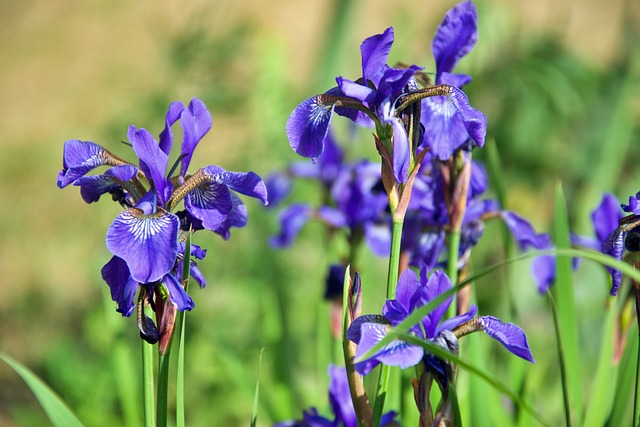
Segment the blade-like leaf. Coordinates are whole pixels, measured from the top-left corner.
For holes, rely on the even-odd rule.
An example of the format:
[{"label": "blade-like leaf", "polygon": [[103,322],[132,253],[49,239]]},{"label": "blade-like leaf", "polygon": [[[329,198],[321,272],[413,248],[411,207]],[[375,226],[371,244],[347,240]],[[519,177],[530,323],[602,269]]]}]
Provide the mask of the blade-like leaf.
[{"label": "blade-like leaf", "polygon": [[264,351],[263,347],[260,352],[259,359],[258,373],[257,376],[256,385],[253,403],[252,410],[251,421],[250,426],[255,427],[257,422],[258,411],[259,399],[259,390],[261,373],[262,357]]},{"label": "blade-like leaf", "polygon": [[391,331],[389,335],[393,336],[393,339],[400,339],[422,347],[427,351],[437,357],[456,364],[460,368],[464,369],[486,381],[490,385],[510,399],[521,408],[528,412],[534,417],[543,425],[550,426],[528,403],[524,401],[515,393],[486,373],[478,368],[469,364],[453,354],[432,343],[408,334]]},{"label": "blade-like leaf", "polygon": [[595,379],[592,390],[594,390],[587,406],[584,424],[585,427],[596,426],[604,426],[613,406],[615,393],[615,382],[619,368],[618,364],[613,364],[615,322],[618,311],[615,297],[610,297],[600,346],[600,353],[598,363],[595,374]]},{"label": "blade-like leaf", "polygon": [[[580,347],[572,272],[571,257],[557,257],[556,262],[556,282],[554,288],[556,296],[560,335],[566,363],[567,382],[566,386],[569,396],[570,407],[565,409],[572,412],[571,416],[577,425],[581,425],[582,411],[584,407],[582,385],[581,364],[576,362],[580,360]],[[565,197],[561,186],[559,183],[556,187],[554,222],[554,243],[558,249],[566,249],[570,247],[570,235]]]},{"label": "blade-like leaf", "polygon": [[83,425],[54,391],[32,372],[26,367],[4,353],[0,353],[0,358],[6,362],[27,384],[38,400],[47,415],[54,426],[59,427],[82,427]]}]

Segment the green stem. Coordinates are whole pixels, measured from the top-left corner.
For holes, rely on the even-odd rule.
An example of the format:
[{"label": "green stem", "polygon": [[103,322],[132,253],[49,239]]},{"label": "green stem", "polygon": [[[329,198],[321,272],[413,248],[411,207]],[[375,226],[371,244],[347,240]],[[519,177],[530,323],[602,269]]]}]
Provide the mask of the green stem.
[{"label": "green stem", "polygon": [[[185,345],[185,336],[186,310],[178,313],[178,319],[180,326],[179,335],[178,354],[176,384],[176,427],[185,427],[184,385]],[[185,292],[188,292],[190,272],[191,246],[191,230],[186,237],[185,248],[183,256],[183,263],[182,276],[184,284]]]},{"label": "green stem", "polygon": [[570,410],[569,393],[566,369],[562,340],[560,332],[560,327],[557,309],[555,302],[550,290],[547,290],[547,295],[549,304],[553,317],[558,354],[560,369],[564,403],[565,425],[568,427],[572,427]]},{"label": "green stem", "polygon": [[[403,220],[398,221],[394,219],[392,227],[392,234],[391,251],[390,253],[387,286],[387,299],[395,299],[395,294],[399,272],[400,252],[403,224]],[[376,396],[373,411],[373,426],[379,426],[384,407],[390,376],[390,367],[386,365],[382,364],[380,370],[376,392]]]},{"label": "green stem", "polygon": [[143,386],[144,419],[145,427],[153,427],[155,423],[154,410],[154,398],[153,400],[154,390],[153,363],[153,346],[145,341],[141,339],[142,345],[142,364]]},{"label": "green stem", "polygon": [[157,427],[167,427],[167,422],[168,384],[170,353],[168,350],[167,353],[159,355],[158,377],[157,398],[156,396],[157,406]]},{"label": "green stem", "polygon": [[[640,340],[638,340],[637,356],[636,367],[636,379],[634,389],[634,396],[632,425],[640,426],[640,420],[638,420],[638,407],[640,388]],[[640,337],[640,331],[639,334]]]}]

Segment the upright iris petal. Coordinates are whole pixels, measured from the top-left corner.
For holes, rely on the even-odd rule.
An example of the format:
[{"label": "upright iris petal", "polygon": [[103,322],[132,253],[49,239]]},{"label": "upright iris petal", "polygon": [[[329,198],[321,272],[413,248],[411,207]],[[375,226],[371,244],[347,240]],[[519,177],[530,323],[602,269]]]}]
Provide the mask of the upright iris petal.
[{"label": "upright iris petal", "polygon": [[151,283],[161,280],[171,269],[175,262],[177,254],[177,235],[180,221],[176,215],[163,211],[152,214],[147,214],[136,208],[130,208],[119,214],[107,231],[106,239],[107,247],[112,253],[126,262],[133,279],[141,283]]},{"label": "upright iris petal", "polygon": [[183,142],[181,150],[182,157],[180,175],[184,176],[187,172],[193,153],[197,144],[212,127],[212,119],[210,114],[205,105],[201,100],[194,98],[187,107],[181,113],[180,121],[183,129]]},{"label": "upright iris petal", "polygon": [[438,29],[432,43],[432,49],[436,62],[437,73],[435,82],[440,83],[440,77],[443,72],[449,72],[453,70],[458,61],[472,50],[477,41],[477,10],[473,2],[469,1],[464,1],[448,11]]},{"label": "upright iris petal", "polygon": [[175,122],[179,119],[181,114],[184,109],[184,105],[180,101],[171,103],[165,116],[165,127],[159,136],[159,146],[162,151],[168,156],[170,154],[173,142],[173,134],[171,128]]},{"label": "upright iris petal", "polygon": [[383,33],[372,36],[364,40],[360,47],[362,60],[362,69],[363,85],[368,85],[367,81],[371,81],[377,88],[382,73],[385,68],[390,50],[394,41],[394,31],[392,27],[388,27]]},{"label": "upright iris petal", "polygon": [[170,181],[165,177],[168,161],[168,156],[162,150],[151,134],[146,129],[142,128],[138,129],[134,126],[129,126],[128,137],[136,154],[140,160],[140,168],[153,185],[157,196],[159,205],[164,205],[172,193],[173,187]]}]

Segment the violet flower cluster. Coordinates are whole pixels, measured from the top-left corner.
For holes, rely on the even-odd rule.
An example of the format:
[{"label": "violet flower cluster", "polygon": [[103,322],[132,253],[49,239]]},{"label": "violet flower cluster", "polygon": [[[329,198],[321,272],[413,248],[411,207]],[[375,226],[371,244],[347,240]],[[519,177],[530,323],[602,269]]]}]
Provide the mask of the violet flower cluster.
[{"label": "violet flower cluster", "polygon": [[[82,198],[88,203],[96,202],[107,192],[125,208],[107,229],[106,244],[113,257],[102,269],[102,276],[110,288],[112,300],[118,304],[117,311],[128,317],[133,313],[135,296],[138,287],[152,304],[155,291],[166,292],[171,303],[180,311],[192,310],[194,303],[181,284],[182,262],[189,262],[192,277],[203,287],[205,282],[196,265],[190,260],[184,260],[185,243],[188,233],[203,229],[215,232],[225,239],[229,238],[231,227],[243,227],[247,222],[247,209],[235,192],[256,198],[266,204],[267,194],[265,184],[255,172],[228,172],[219,166],[206,166],[191,174],[187,172],[196,147],[212,126],[211,116],[201,100],[195,98],[185,107],[180,101],[170,104],[165,117],[165,126],[157,141],[147,129],[130,126],[127,135],[130,145],[138,160],[136,165],[116,156],[100,145],[87,141],[69,140],[64,143],[63,167],[58,176],[58,187],[63,188],[71,184],[79,186]],[[179,157],[171,168],[168,163],[173,144],[172,127],[178,120],[181,124],[183,136]],[[190,253],[196,259],[203,259],[206,251],[193,244]],[[100,166],[109,166],[102,174],[86,175]],[[184,208],[177,211],[180,201],[184,201]]]},{"label": "violet flower cluster", "polygon": [[[342,367],[330,365],[329,370],[330,381],[328,394],[330,406],[333,413],[333,419],[320,416],[315,406],[304,412],[302,419],[276,423],[273,427],[356,427],[359,425],[351,397],[346,369]],[[390,427],[398,424],[395,421],[396,413],[391,411],[384,414],[381,419],[380,427]]]},{"label": "violet flower cluster", "polygon": [[[382,315],[363,315],[354,320],[348,331],[347,338],[357,344],[356,360],[360,359],[385,337],[391,329],[399,324],[416,310],[432,301],[453,287],[447,275],[438,269],[428,277],[428,267],[422,267],[419,278],[411,268],[404,271],[397,282],[396,299],[387,300],[382,308]],[[423,340],[428,340],[437,344],[446,343],[445,349],[457,348],[456,330],[460,329],[464,323],[475,322],[474,328],[484,331],[487,335],[501,343],[506,349],[515,355],[533,363],[534,359],[529,348],[525,333],[517,326],[510,323],[504,323],[492,316],[483,316],[476,318],[477,307],[472,305],[468,312],[445,320],[442,319],[453,300],[452,295],[410,329],[410,333]],[[427,369],[433,369],[441,375],[445,374],[442,366],[442,362],[426,353],[422,347],[400,340],[394,340],[373,356],[354,365],[355,369],[364,376],[381,363],[391,366],[398,366],[404,369],[425,361]]]},{"label": "violet flower cluster", "polygon": [[[287,133],[291,148],[303,157],[318,158],[324,149],[326,139],[334,112],[350,119],[358,125],[368,127],[375,126],[379,150],[396,183],[406,183],[418,160],[418,149],[433,148],[439,157],[447,158],[470,139],[478,146],[483,146],[486,132],[486,116],[470,106],[467,96],[458,87],[448,84],[441,84],[420,89],[415,75],[423,68],[415,65],[404,68],[395,68],[386,64],[394,38],[393,28],[388,28],[382,33],[368,38],[361,44],[362,75],[354,81],[341,77],[336,78],[337,86],[324,93],[305,100],[295,108],[287,123]],[[477,13],[474,3],[468,1],[460,4],[446,14],[445,19],[438,29],[433,44],[433,50],[437,65],[436,83],[445,82],[461,85],[467,83],[471,78],[449,74],[460,58],[472,48],[476,41]],[[437,101],[427,105],[425,98],[436,97]],[[420,114],[421,106],[425,112]]]}]

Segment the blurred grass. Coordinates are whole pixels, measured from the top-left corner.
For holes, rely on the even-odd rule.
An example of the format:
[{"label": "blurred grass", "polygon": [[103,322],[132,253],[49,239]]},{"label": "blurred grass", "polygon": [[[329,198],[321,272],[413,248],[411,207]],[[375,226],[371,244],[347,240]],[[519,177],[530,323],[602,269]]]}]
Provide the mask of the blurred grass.
[{"label": "blurred grass", "polygon": [[[3,47],[0,65],[0,137],[0,193],[4,202],[0,219],[0,323],[0,349],[35,370],[59,393],[89,426],[114,425],[123,419],[116,390],[113,347],[131,345],[130,362],[137,368],[137,334],[134,320],[119,318],[98,272],[109,257],[103,235],[119,208],[111,203],[86,206],[75,188],[57,190],[54,179],[60,167],[63,140],[76,138],[95,141],[121,154],[128,124],[146,127],[156,135],[163,126],[164,113],[170,101],[201,97],[214,117],[213,129],[198,148],[193,167],[216,163],[230,170],[253,170],[262,175],[297,159],[287,145],[283,123],[296,102],[330,85],[334,75],[356,76],[360,71],[359,44],[364,38],[394,24],[397,39],[390,58],[433,67],[429,47],[435,27],[452,3],[382,2],[272,2],[266,11],[260,2],[205,1],[138,3],[116,1],[105,4],[72,0],[57,4],[36,0],[25,2],[0,1],[0,13],[9,18],[0,29]],[[563,181],[573,231],[591,233],[589,215],[604,189],[623,198],[638,191],[640,151],[634,150],[640,115],[638,5],[630,1],[515,4],[505,1],[480,1],[480,42],[457,70],[475,77],[467,89],[472,102],[489,116],[490,134],[500,152],[507,208],[530,217],[539,230],[548,230],[552,218],[554,182]],[[197,233],[194,242],[210,250],[201,267],[210,284],[205,290],[191,290],[197,305],[187,324],[187,425],[246,425],[250,417],[260,349],[264,347],[258,425],[297,416],[311,404],[325,410],[327,378],[317,376],[316,324],[330,309],[321,300],[325,266],[334,259],[326,252],[319,227],[308,226],[291,251],[273,252],[266,241],[276,228],[274,215],[249,202],[250,222],[245,230],[233,230],[229,241]],[[516,265],[510,274],[519,323],[528,332],[537,362],[522,385],[552,421],[562,419],[555,356],[543,350],[553,345],[543,299],[536,296],[527,265]],[[605,274],[598,266],[586,265],[576,274],[576,296],[582,337],[600,331],[606,303]],[[0,425],[39,425],[44,418],[18,377],[0,366]],[[365,313],[380,309],[385,263],[362,251]],[[477,299],[483,312],[499,315],[510,307],[494,303],[493,287],[479,282]],[[478,267],[504,257],[492,243],[483,240],[473,256]],[[598,353],[596,345],[583,338],[584,366],[596,366]],[[368,132],[359,132],[357,153],[373,154]],[[499,353],[485,362],[497,369],[505,355]],[[502,232],[497,225],[489,224],[486,235]]]}]

